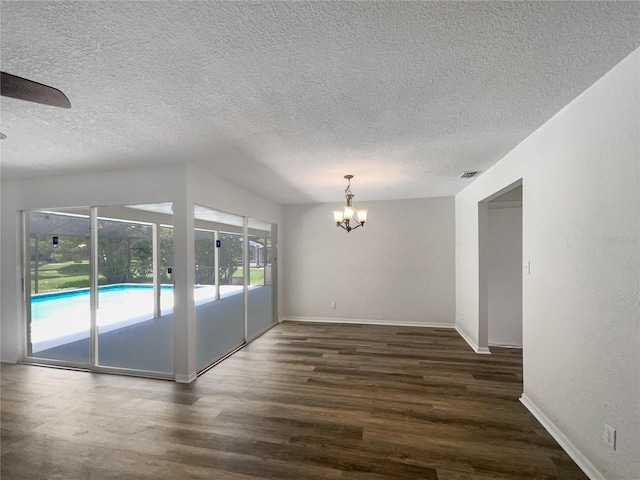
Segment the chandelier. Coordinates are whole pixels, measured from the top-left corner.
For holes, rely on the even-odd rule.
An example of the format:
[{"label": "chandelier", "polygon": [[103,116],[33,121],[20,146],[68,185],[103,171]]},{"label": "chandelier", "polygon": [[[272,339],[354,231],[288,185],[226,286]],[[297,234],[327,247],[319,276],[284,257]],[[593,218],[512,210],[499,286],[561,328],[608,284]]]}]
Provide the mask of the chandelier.
[{"label": "chandelier", "polygon": [[354,175],[345,175],[344,178],[348,180],[348,185],[345,191],[346,205],[343,211],[334,210],[334,219],[337,226],[343,228],[348,232],[365,224],[367,217],[367,210],[362,210],[356,211],[352,206],[352,199],[355,195],[351,191],[351,180]]}]

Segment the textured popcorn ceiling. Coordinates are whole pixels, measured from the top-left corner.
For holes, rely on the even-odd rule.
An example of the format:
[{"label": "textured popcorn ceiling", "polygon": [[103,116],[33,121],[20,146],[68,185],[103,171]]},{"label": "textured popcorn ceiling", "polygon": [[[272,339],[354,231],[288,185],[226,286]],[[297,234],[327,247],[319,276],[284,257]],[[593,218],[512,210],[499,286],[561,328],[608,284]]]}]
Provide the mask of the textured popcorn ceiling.
[{"label": "textured popcorn ceiling", "polygon": [[1,62],[2,70],[60,88],[71,100],[72,110],[57,109],[3,97],[1,129],[8,137],[0,143],[3,179],[190,161],[226,179],[284,203],[342,201],[343,175],[352,172],[355,201],[453,195],[473,180],[457,179],[462,170],[485,170],[639,46],[639,2],[251,2],[1,2]]}]

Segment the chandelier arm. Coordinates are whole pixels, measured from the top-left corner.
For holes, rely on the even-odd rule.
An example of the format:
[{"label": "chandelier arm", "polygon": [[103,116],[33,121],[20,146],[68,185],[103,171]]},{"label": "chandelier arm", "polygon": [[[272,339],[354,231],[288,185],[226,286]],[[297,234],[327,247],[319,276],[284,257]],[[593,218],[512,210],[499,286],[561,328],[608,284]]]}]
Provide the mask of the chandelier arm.
[{"label": "chandelier arm", "polygon": [[351,226],[350,223],[346,223],[344,220],[343,222],[339,223],[336,224],[337,227],[340,227],[349,232],[356,229],[356,228],[364,226],[365,225],[361,223],[356,221],[356,226]]}]

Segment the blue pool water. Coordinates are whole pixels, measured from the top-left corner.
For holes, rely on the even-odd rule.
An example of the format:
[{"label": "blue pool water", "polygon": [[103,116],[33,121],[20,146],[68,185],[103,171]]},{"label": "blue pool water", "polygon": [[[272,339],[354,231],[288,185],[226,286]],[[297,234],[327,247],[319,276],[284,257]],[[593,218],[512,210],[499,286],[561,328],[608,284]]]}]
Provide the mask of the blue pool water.
[{"label": "blue pool water", "polygon": [[[31,321],[33,322],[65,312],[76,313],[80,310],[85,310],[87,318],[89,314],[89,288],[84,288],[55,292],[35,294],[31,296]],[[149,303],[152,311],[153,307],[153,286],[148,284],[116,284],[99,287],[99,304],[116,303],[129,303],[134,305],[142,303]],[[173,295],[173,285],[161,285],[161,297],[165,292]]]}]

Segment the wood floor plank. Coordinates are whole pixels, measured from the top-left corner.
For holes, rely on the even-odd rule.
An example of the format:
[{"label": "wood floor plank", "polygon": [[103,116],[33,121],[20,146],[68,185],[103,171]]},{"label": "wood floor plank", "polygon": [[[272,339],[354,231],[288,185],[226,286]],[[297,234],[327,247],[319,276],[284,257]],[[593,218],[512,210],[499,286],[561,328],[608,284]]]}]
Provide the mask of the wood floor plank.
[{"label": "wood floor plank", "polygon": [[97,480],[112,479],[320,480],[324,479],[363,480],[417,479],[449,480],[530,479],[583,480],[587,478],[518,400],[522,390],[522,358],[519,349],[494,348],[491,355],[476,355],[454,330],[411,327],[294,323],[280,324],[188,385],[159,380],[98,374],[25,365],[1,365],[1,476],[12,480],[33,479]]}]

